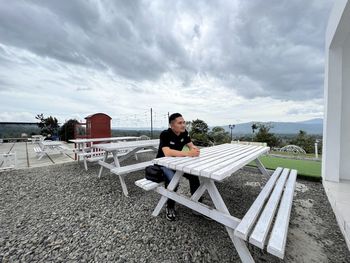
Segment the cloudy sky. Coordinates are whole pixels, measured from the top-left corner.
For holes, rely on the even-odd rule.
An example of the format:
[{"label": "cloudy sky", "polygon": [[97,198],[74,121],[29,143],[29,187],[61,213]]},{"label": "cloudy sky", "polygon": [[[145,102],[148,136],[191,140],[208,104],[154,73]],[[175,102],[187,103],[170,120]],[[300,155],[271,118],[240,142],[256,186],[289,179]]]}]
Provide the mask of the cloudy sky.
[{"label": "cloudy sky", "polygon": [[165,126],[167,113],[181,112],[187,120],[199,118],[204,120],[210,125],[223,125],[231,123],[254,121],[299,121],[323,116],[324,35],[333,0],[278,0],[176,1],[168,0],[116,1],[81,0],[69,1],[48,1],[44,0],[22,1],[12,1],[0,0],[0,121],[25,121],[34,122],[38,113],[55,116],[62,122],[71,118],[82,119],[89,114],[100,112],[108,113],[113,119],[113,126],[147,126],[150,120],[150,108],[153,108],[155,126]]}]

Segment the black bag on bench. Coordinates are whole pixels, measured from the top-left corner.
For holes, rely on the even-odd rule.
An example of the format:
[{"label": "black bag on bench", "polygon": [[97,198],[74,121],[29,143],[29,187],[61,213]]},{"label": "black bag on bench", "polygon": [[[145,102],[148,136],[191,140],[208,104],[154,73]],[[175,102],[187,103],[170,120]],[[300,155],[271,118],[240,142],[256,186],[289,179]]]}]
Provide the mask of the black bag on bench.
[{"label": "black bag on bench", "polygon": [[162,170],[159,165],[150,165],[145,168],[145,178],[154,182],[155,182],[159,183],[164,181],[163,171]]}]

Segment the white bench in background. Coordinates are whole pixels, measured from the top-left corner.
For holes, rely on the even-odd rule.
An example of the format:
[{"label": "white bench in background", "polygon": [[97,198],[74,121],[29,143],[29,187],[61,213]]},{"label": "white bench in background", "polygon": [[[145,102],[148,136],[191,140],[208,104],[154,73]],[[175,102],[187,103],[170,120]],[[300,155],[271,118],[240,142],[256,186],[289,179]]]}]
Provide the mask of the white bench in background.
[{"label": "white bench in background", "polygon": [[33,149],[36,154],[37,154],[38,160],[41,160],[43,156],[47,155],[46,154],[46,151],[39,146],[34,146],[34,147]]},{"label": "white bench in background", "polygon": [[146,167],[153,164],[153,162],[151,161],[143,162],[125,166],[120,167],[116,167],[115,165],[107,163],[102,160],[98,161],[98,163],[105,168],[109,169],[111,173],[116,174],[119,178],[122,188],[123,192],[125,196],[128,196],[128,191],[125,182],[124,178],[127,174],[145,169]]},{"label": "white bench in background", "polygon": [[2,170],[16,168],[17,158],[16,159],[16,154],[15,152],[12,152],[8,153],[4,153],[0,154],[0,171]]},{"label": "white bench in background", "polygon": [[[276,256],[282,259],[284,258],[287,236],[295,186],[297,174],[297,170],[291,170],[284,168],[278,167],[268,181],[258,196],[235,230],[233,235],[262,249],[267,248],[267,252]],[[248,258],[242,262],[253,262]]]}]

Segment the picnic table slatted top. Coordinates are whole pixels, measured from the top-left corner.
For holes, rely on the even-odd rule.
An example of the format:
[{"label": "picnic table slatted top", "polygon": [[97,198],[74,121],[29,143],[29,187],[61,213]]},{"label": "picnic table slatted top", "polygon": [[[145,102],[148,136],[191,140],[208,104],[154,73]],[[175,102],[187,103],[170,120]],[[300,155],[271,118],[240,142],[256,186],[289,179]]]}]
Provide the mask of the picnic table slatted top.
[{"label": "picnic table slatted top", "polygon": [[233,173],[257,158],[261,155],[268,152],[271,148],[263,146],[244,145],[236,144],[224,144],[216,146],[201,149],[200,157],[166,157],[155,159],[153,163],[167,167],[171,169],[203,177],[210,178],[216,181],[221,181],[228,177]]},{"label": "picnic table slatted top", "polygon": [[159,145],[159,139],[153,139],[155,140],[150,140],[130,141],[126,141],[114,143],[110,143],[100,144],[93,145],[94,148],[98,148],[107,151],[112,151],[121,149],[125,149],[141,147],[154,147]]},{"label": "picnic table slatted top", "polygon": [[89,138],[75,139],[69,140],[70,142],[77,143],[82,143],[95,142],[112,141],[116,141],[131,140],[135,140],[139,138],[140,137],[131,136],[127,136],[125,137],[115,137],[97,138]]}]

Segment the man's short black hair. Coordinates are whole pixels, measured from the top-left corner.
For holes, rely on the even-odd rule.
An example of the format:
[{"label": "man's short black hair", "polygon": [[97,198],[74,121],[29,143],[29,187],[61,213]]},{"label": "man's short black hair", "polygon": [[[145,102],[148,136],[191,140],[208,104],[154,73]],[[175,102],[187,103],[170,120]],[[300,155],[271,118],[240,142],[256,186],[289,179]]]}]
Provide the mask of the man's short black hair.
[{"label": "man's short black hair", "polygon": [[172,121],[179,117],[183,117],[182,116],[180,113],[174,113],[170,115],[169,119],[169,123],[170,125]]}]

